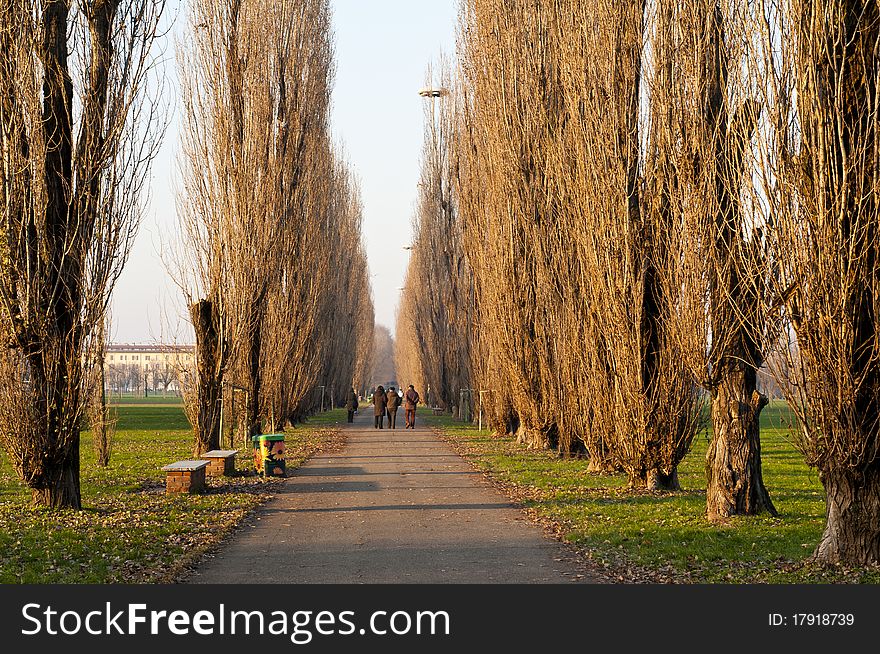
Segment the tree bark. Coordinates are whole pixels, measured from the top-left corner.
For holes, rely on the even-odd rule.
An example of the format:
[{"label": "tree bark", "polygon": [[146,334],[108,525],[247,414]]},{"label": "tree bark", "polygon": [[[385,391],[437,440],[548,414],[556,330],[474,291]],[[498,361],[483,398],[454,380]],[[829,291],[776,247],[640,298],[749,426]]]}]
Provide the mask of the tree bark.
[{"label": "tree bark", "polygon": [[260,417],[260,402],[262,379],[260,362],[262,339],[262,325],[263,317],[253,317],[251,323],[247,365],[250,389],[248,399],[247,414],[248,436],[253,437],[262,433],[262,425]]},{"label": "tree bark", "polygon": [[677,491],[681,490],[676,466],[671,472],[667,473],[657,468],[636,471],[630,474],[629,479],[629,487],[633,489],[640,489],[658,491]]},{"label": "tree bark", "polygon": [[609,457],[601,457],[591,453],[589,456],[587,467],[587,471],[591,473],[602,474],[611,474],[621,472],[620,467],[613,462]]},{"label": "tree bark", "polygon": [[826,492],[826,526],[813,556],[816,561],[830,564],[871,565],[880,563],[880,465],[874,463],[862,471],[842,472],[821,472],[820,477]]},{"label": "tree bark", "polygon": [[98,382],[99,386],[94,401],[98,402],[98,408],[92,413],[95,417],[92,434],[96,459],[99,466],[105,467],[109,464],[111,453],[111,436],[108,418],[104,366],[104,334],[103,329],[100,336],[103,342],[99,345],[101,353],[96,364],[98,368]]},{"label": "tree bark", "polygon": [[77,433],[65,456],[53,466],[51,472],[52,476],[44,487],[32,489],[32,501],[36,505],[52,508],[64,508],[81,509],[80,474],[80,435]]},{"label": "tree bark", "polygon": [[[646,220],[642,211],[640,191],[640,162],[639,117],[641,94],[642,42],[641,37],[646,5],[644,0],[636,0],[631,4],[636,16],[632,24],[638,28],[638,36],[628,46],[633,49],[628,55],[634,68],[634,76],[626,97],[627,109],[626,137],[627,141],[627,213],[632,232],[640,237],[632,254],[634,262],[639,260],[643,274],[639,282],[641,286],[641,386],[650,406],[654,406],[660,375],[663,326],[663,311],[667,302],[655,262],[662,259],[662,231],[669,222],[665,190],[661,195],[660,208],[653,219]],[[630,487],[652,490],[680,490],[676,465],[669,474],[654,466],[661,458],[660,451],[662,446],[658,439],[647,439],[642,457],[641,468],[630,476]],[[656,410],[650,409],[647,419],[647,430],[679,443],[679,433],[668,434],[671,426],[663,425]]]},{"label": "tree bark", "polygon": [[845,412],[852,417],[843,417],[837,400],[833,421],[826,419],[818,451],[808,453],[815,459],[826,494],[826,526],[814,556],[817,561],[860,565],[880,563],[880,464],[876,457],[876,431],[880,413],[880,368],[877,344],[878,225],[877,216],[877,159],[878,45],[880,41],[880,12],[876,4],[857,0],[808,7],[802,19],[817,25],[827,25],[829,10],[840,24],[828,30],[827,45],[803,52],[812,81],[822,95],[812,101],[824,102],[826,97],[836,97],[840,107],[823,120],[805,124],[805,150],[819,153],[826,161],[814,160],[810,170],[819,181],[818,188],[826,197],[820,206],[838,214],[839,243],[845,243],[852,250],[847,265],[859,270],[860,278],[841,299],[850,310],[852,337],[844,363],[851,379],[859,380]]},{"label": "tree bark", "polygon": [[645,483],[645,487],[650,490],[679,491],[681,488],[676,466],[670,473],[666,473],[658,469],[649,470],[646,476]]},{"label": "tree bark", "polygon": [[195,439],[193,452],[195,456],[220,447],[220,408],[223,377],[223,358],[222,345],[218,331],[218,319],[213,303],[208,300],[201,300],[190,307],[196,339],[197,395],[196,425],[194,425]]},{"label": "tree bark", "polygon": [[[45,416],[47,459],[37,464],[42,468],[32,494],[35,504],[53,507],[81,508],[79,481],[79,428],[65,419],[66,412],[79,406],[76,382],[81,379],[80,334],[75,328],[81,301],[76,256],[68,251],[68,217],[72,183],[72,85],[68,70],[67,28],[69,8],[66,2],[51,0],[44,5],[41,57],[45,70],[43,82],[43,127],[46,138],[44,175],[45,181],[45,255],[48,260],[46,287],[61,289],[45,298],[45,310],[52,322],[39,345],[30,342],[25,350],[34,379],[38,415]],[[60,365],[52,365],[51,357],[61,357]],[[28,229],[36,230],[32,220]]]},{"label": "tree bark", "polygon": [[741,361],[727,361],[719,386],[713,391],[711,406],[713,434],[706,456],[707,490],[707,516],[712,521],[722,520],[733,515],[755,515],[763,511],[778,515],[762,480],[759,417],[768,400],[756,390],[756,369]]},{"label": "tree bark", "polygon": [[708,179],[715,203],[709,226],[713,242],[713,256],[718,260],[710,276],[709,307],[713,348],[719,350],[714,367],[714,385],[710,388],[713,434],[706,456],[707,491],[707,517],[714,522],[736,515],[755,515],[764,511],[777,515],[762,478],[760,448],[760,413],[769,400],[757,391],[757,370],[763,362],[763,353],[755,335],[763,332],[759,324],[763,265],[757,243],[745,241],[742,235],[744,220],[737,192],[745,175],[741,152],[755,130],[754,112],[749,102],[731,116],[726,99],[729,78],[724,17],[720,4],[715,3],[707,17],[705,111],[713,159],[717,166]]},{"label": "tree bark", "polygon": [[540,450],[551,449],[553,446],[550,434],[538,429],[527,428],[523,423],[520,423],[515,433],[516,442],[527,449],[536,450]]}]

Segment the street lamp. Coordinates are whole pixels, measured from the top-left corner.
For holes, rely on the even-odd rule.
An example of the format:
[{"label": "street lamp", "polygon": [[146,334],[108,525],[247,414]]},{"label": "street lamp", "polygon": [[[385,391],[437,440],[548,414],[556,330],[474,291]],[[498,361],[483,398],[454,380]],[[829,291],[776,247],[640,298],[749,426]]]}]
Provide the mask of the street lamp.
[{"label": "street lamp", "polygon": [[436,88],[428,86],[419,90],[419,95],[424,98],[431,98],[431,128],[433,133],[435,128],[434,123],[434,99],[449,95],[449,90],[445,88],[441,87]]},{"label": "street lamp", "polygon": [[435,98],[444,96],[449,93],[448,89],[442,88],[425,87],[419,90],[419,96],[429,98]]}]

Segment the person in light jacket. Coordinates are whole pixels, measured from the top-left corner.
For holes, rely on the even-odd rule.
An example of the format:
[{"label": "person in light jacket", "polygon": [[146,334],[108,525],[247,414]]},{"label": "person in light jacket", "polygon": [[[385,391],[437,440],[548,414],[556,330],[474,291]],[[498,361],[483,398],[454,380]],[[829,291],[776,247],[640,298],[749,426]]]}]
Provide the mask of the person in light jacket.
[{"label": "person in light jacket", "polygon": [[401,398],[394,387],[390,387],[386,395],[387,399],[386,406],[389,428],[396,429],[396,413],[401,403]]},{"label": "person in light jacket", "polygon": [[377,388],[373,396],[374,414],[374,428],[383,429],[383,422],[387,404],[387,397],[384,387],[380,385]]}]

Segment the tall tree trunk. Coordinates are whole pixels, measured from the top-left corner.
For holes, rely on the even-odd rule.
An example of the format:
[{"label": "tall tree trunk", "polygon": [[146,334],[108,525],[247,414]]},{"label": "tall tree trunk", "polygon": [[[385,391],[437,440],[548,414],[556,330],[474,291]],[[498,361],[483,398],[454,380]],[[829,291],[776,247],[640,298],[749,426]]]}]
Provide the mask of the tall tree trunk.
[{"label": "tall tree trunk", "polygon": [[[878,361],[877,330],[878,243],[880,227],[877,216],[878,133],[878,46],[880,42],[880,10],[875,2],[845,0],[827,5],[809,6],[803,17],[810,31],[821,25],[827,34],[811,51],[803,51],[810,76],[822,94],[817,100],[826,102],[825,97],[836,97],[837,108],[833,120],[816,121],[805,130],[807,146],[827,160],[812,161],[814,178],[819,178],[825,198],[820,207],[839,214],[840,242],[847,244],[853,254],[847,264],[860,271],[859,283],[853,284],[845,297],[845,306],[849,307],[852,335],[845,364],[850,378],[858,380],[848,413],[852,416],[826,426],[821,451],[813,453],[826,494],[826,527],[813,558],[826,563],[880,564],[880,464],[876,457],[877,424],[880,419],[880,365]],[[841,22],[828,28],[828,15]],[[831,171],[820,177],[823,167]]]},{"label": "tall tree trunk", "polygon": [[248,396],[247,416],[248,436],[251,437],[262,434],[262,425],[260,417],[260,402],[262,379],[260,362],[262,330],[262,318],[255,318],[252,323],[247,362],[250,392]]},{"label": "tall tree trunk", "polygon": [[80,436],[78,432],[72,438],[72,442],[63,458],[53,463],[51,470],[46,472],[51,475],[44,482],[42,487],[32,489],[32,499],[34,504],[54,508],[68,508],[81,509],[80,472]]},{"label": "tall tree trunk", "polygon": [[98,464],[105,468],[109,464],[111,453],[111,429],[108,423],[109,419],[107,407],[107,402],[105,382],[105,376],[102,361],[99,373],[100,394],[99,407],[101,416],[100,427],[100,454],[98,458]]},{"label": "tall tree trunk", "polygon": [[[64,0],[42,0],[33,4],[5,2],[0,50],[4,53],[0,85],[11,100],[12,113],[2,112],[4,143],[13,135],[20,143],[15,161],[5,155],[9,175],[3,176],[4,196],[8,201],[10,188],[21,200],[5,208],[3,305],[12,348],[26,361],[27,383],[16,390],[16,400],[31,404],[15,422],[2,425],[5,438],[30,440],[23,460],[18,461],[19,473],[33,491],[34,502],[55,507],[81,508],[79,481],[80,420],[88,403],[82,364],[94,362],[88,347],[98,321],[103,321],[110,292],[128,251],[138,212],[133,201],[144,179],[138,173],[152,158],[148,128],[133,127],[128,110],[137,103],[154,32],[150,26],[159,8],[148,3],[143,12],[134,12],[124,37],[114,28],[119,0],[94,0],[83,4]],[[119,77],[112,74],[118,44],[127,48]],[[72,62],[80,82],[74,88],[69,67]],[[14,30],[6,29],[6,23],[17,24]],[[73,138],[74,119],[79,127]]]},{"label": "tall tree trunk", "polygon": [[773,515],[777,514],[762,480],[759,421],[761,412],[769,400],[756,390],[756,370],[742,361],[728,360],[719,385],[713,392],[711,406],[713,434],[706,456],[707,492],[707,512],[709,520],[719,520],[735,515],[754,515],[766,510]]},{"label": "tall tree trunk", "polygon": [[549,428],[530,428],[520,422],[515,434],[517,444],[523,445],[526,449],[539,450],[553,449],[557,447],[558,443],[558,431],[553,425]]},{"label": "tall tree trunk", "polygon": [[[642,392],[649,398],[648,407],[653,405],[651,398],[657,389],[657,379],[661,363],[663,290],[655,267],[655,263],[660,234],[652,231],[642,212],[640,192],[640,162],[639,119],[642,72],[642,35],[645,0],[631,0],[630,10],[634,12],[627,22],[635,32],[628,36],[623,65],[632,67],[631,85],[626,91],[626,108],[625,143],[626,171],[627,217],[632,233],[638,236],[634,240],[633,260],[640,263],[642,276],[638,281],[641,286],[641,380]],[[642,456],[642,467],[630,473],[630,486],[655,490],[680,490],[676,468],[666,473],[656,466],[659,460],[659,438],[649,438],[646,447],[650,449]],[[648,432],[662,432],[666,428],[658,423],[655,411],[650,410],[645,427]],[[654,443],[655,451],[649,451]]]},{"label": "tall tree trunk", "polygon": [[712,389],[711,415],[713,431],[706,458],[707,490],[707,517],[714,522],[735,515],[754,515],[763,511],[776,512],[762,479],[760,448],[760,413],[768,399],[757,391],[757,370],[764,358],[753,334],[761,331],[756,323],[760,312],[761,267],[755,245],[743,242],[743,218],[737,193],[744,175],[741,151],[754,129],[753,112],[748,102],[732,119],[727,106],[728,67],[723,13],[720,4],[710,8],[705,39],[706,75],[705,114],[715,168],[709,181],[716,205],[707,225],[714,243],[713,255],[717,261],[710,282],[709,309],[713,338],[720,353],[714,370],[716,383]]},{"label": "tall tree trunk", "polygon": [[[75,326],[80,306],[77,254],[68,252],[68,225],[72,178],[72,85],[68,70],[68,2],[50,0],[45,3],[43,14],[43,39],[41,56],[45,70],[43,85],[43,128],[46,136],[45,171],[46,234],[49,275],[47,286],[61,289],[48,299],[47,313],[53,319],[40,351],[27,353],[32,372],[39,381],[34,384],[38,415],[45,416],[46,442],[52,451],[43,463],[39,484],[32,490],[35,504],[55,507],[81,508],[79,480],[79,429],[63,416],[68,412],[76,413],[80,398],[76,397],[76,383],[80,378],[80,338]],[[50,357],[58,357],[61,361],[51,361]]]},{"label": "tall tree trunk", "polygon": [[638,470],[630,471],[629,478],[629,487],[635,489],[641,489],[659,491],[677,491],[681,489],[676,466],[670,472],[666,472],[657,467],[643,468]]},{"label": "tall tree trunk", "polygon": [[826,526],[814,554],[815,560],[830,564],[843,563],[859,565],[880,564],[880,465],[875,463],[864,470],[857,472],[820,472],[820,477],[826,492]]},{"label": "tall tree trunk", "polygon": [[194,428],[194,438],[193,452],[195,456],[220,447],[220,418],[222,386],[224,369],[223,348],[218,328],[219,319],[214,303],[208,300],[201,300],[190,307],[196,339],[196,361],[197,379],[196,418]]},{"label": "tall tree trunk", "polygon": [[97,378],[97,387],[92,401],[96,404],[91,413],[92,417],[91,426],[92,430],[93,448],[98,465],[105,468],[110,462],[112,443],[112,432],[107,407],[105,371],[104,372],[105,352],[105,331],[102,327],[99,334],[100,341],[98,346],[99,350],[95,363]]}]

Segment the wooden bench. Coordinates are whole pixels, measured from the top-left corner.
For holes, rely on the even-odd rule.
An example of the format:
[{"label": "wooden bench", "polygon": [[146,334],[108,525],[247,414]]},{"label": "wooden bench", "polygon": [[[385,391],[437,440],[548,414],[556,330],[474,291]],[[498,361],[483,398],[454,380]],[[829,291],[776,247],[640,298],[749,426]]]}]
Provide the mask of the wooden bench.
[{"label": "wooden bench", "polygon": [[443,408],[439,407],[432,407],[432,414],[435,415],[440,415],[444,412]]},{"label": "wooden bench", "polygon": [[239,450],[212,450],[202,454],[200,458],[208,461],[207,476],[215,477],[234,474],[235,468],[235,456]]},{"label": "wooden bench", "polygon": [[166,472],[166,494],[181,493],[199,493],[205,490],[206,469],[209,464],[207,460],[185,460],[166,465],[161,469]]}]

